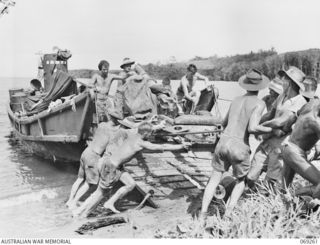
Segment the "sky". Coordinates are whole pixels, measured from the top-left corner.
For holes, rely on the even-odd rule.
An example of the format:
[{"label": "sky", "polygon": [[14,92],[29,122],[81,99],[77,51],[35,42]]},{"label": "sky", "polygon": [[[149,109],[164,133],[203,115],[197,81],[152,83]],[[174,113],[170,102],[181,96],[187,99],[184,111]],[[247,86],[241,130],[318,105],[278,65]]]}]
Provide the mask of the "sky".
[{"label": "sky", "polygon": [[16,0],[16,5],[10,9],[9,14],[0,17],[0,77],[8,76],[13,77],[29,77],[37,75],[37,52],[51,52],[54,46],[70,50],[73,55],[69,62],[69,69],[97,69],[97,64],[102,58],[109,61],[112,69],[118,69],[124,57],[129,57],[143,64],[160,61],[164,62],[173,56],[179,61],[185,61],[197,56],[206,57],[215,55],[224,56],[246,53],[274,47],[278,53],[315,48],[320,48],[320,34],[319,30],[320,16],[320,1],[315,0],[163,0]]}]

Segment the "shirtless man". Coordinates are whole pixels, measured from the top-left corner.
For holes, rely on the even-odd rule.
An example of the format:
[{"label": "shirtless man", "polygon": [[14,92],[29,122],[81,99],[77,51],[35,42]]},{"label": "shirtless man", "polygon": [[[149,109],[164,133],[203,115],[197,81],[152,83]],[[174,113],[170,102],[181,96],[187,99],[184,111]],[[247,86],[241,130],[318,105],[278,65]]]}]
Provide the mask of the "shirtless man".
[{"label": "shirtless man", "polygon": [[284,91],[277,99],[273,105],[272,109],[262,117],[261,123],[264,126],[273,128],[272,134],[269,134],[269,137],[265,137],[261,144],[258,147],[252,159],[252,166],[247,176],[250,187],[253,187],[255,182],[257,181],[262,171],[266,171],[266,180],[275,187],[281,183],[283,162],[281,155],[281,150],[282,144],[291,131],[291,126],[296,120],[297,111],[308,101],[299,93],[300,89],[304,90],[304,86],[302,82],[306,76],[302,71],[295,67],[291,67],[286,71],[282,70],[278,72],[282,79]]},{"label": "shirtless man", "polygon": [[180,86],[178,87],[177,94],[178,102],[179,100],[180,104],[183,99],[186,99],[192,102],[192,105],[190,113],[191,114],[194,112],[195,108],[199,101],[201,93],[201,89],[195,89],[194,86],[196,81],[199,80],[204,80],[206,89],[208,81],[208,78],[202,75],[197,72],[197,68],[194,64],[190,64],[187,69],[187,74],[181,78]]},{"label": "shirtless man", "polygon": [[99,162],[100,181],[97,189],[74,213],[75,217],[80,215],[86,217],[90,212],[102,199],[104,195],[104,190],[112,188],[115,183],[119,180],[124,184],[104,205],[104,207],[109,209],[116,213],[120,212],[114,207],[114,203],[135,188],[135,182],[128,172],[123,172],[120,170],[123,164],[127,162],[135,156],[135,154],[144,149],[153,150],[178,150],[187,148],[192,144],[188,143],[184,143],[179,145],[163,144],[154,144],[147,141],[147,139],[151,136],[152,130],[152,124],[145,122],[139,125],[137,133],[128,132],[128,136],[118,148],[115,148],[111,155],[104,156]]},{"label": "shirtless man", "polygon": [[109,119],[108,112],[112,107],[112,103],[108,97],[109,91],[113,80],[121,80],[121,81],[125,78],[121,75],[109,74],[109,64],[107,61],[103,60],[101,61],[100,61],[98,65],[99,73],[94,74],[91,80],[91,83],[96,87],[97,93],[97,112],[99,120],[99,122],[103,121],[107,121]]},{"label": "shirtless man", "polygon": [[70,194],[69,199],[66,204],[71,210],[77,207],[77,203],[82,196],[89,190],[90,185],[97,185],[99,180],[99,173],[97,168],[97,164],[102,154],[105,150],[109,142],[110,138],[119,129],[117,120],[115,120],[120,118],[116,113],[110,112],[111,118],[108,122],[103,122],[99,124],[96,130],[92,141],[82,154],[80,160],[80,165],[77,179],[72,186]]},{"label": "shirtless man", "polygon": [[320,102],[319,98],[314,98],[314,95],[317,88],[317,81],[313,78],[306,78],[304,82],[305,87],[305,91],[301,91],[302,95],[310,100],[298,113],[298,117],[289,140],[284,145],[282,152],[282,156],[284,161],[283,176],[283,187],[284,189],[292,183],[295,173],[297,173],[310,182],[316,187],[315,197],[320,198],[320,171],[307,160],[307,153],[317,143],[320,138]]},{"label": "shirtless man", "polygon": [[250,157],[249,134],[258,134],[271,132],[272,128],[260,126],[259,123],[260,119],[266,104],[261,100],[257,98],[259,90],[266,88],[269,83],[269,79],[260,72],[260,71],[253,69],[239,79],[239,85],[247,91],[247,93],[234,99],[231,104],[228,112],[223,122],[225,129],[215,149],[212,162],[213,171],[204,193],[200,218],[203,226],[205,222],[208,208],[224,172],[228,170],[231,165],[233,169],[233,175],[236,177],[237,181],[230,198],[227,203],[226,214],[227,215],[232,211],[243,192],[245,187],[245,180],[251,165],[250,162]]}]

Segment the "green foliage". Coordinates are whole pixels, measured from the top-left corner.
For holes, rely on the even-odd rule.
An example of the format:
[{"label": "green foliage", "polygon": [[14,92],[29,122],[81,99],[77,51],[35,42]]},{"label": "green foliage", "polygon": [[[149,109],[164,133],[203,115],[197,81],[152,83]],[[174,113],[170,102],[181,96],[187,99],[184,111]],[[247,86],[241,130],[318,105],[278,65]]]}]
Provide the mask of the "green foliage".
[{"label": "green foliage", "polygon": [[[297,197],[286,198],[285,195],[270,188],[267,184],[261,183],[257,192],[252,193],[248,193],[242,197],[234,211],[227,217],[222,216],[218,211],[213,216],[209,216],[207,221],[206,230],[200,226],[200,222],[196,219],[186,218],[185,220],[181,220],[162,231],[156,231],[155,238],[265,238],[316,238],[320,236],[320,228],[319,224],[320,210],[308,213],[306,203]],[[294,190],[290,189],[291,193]],[[298,181],[301,182],[300,178]]]},{"label": "green foliage", "polygon": [[[73,77],[78,78],[91,78],[93,75],[94,74],[98,72],[97,70],[83,69],[78,69],[76,70],[69,70],[69,74]],[[117,70],[111,70],[110,73],[118,74],[121,71]]]},{"label": "green foliage", "polygon": [[[257,52],[251,52],[247,54],[239,54],[227,57],[219,57],[216,55],[205,58],[197,56],[187,62],[183,63],[174,62],[175,58],[173,56],[171,63],[167,64],[162,64],[158,63],[154,64],[150,63],[143,66],[146,72],[152,77],[156,79],[162,79],[166,77],[170,78],[172,80],[179,80],[186,72],[187,65],[193,63],[197,66],[200,73],[206,76],[211,80],[236,81],[250,68],[255,68],[260,70],[271,79],[275,77],[277,73],[280,69],[286,69],[290,66],[295,66],[301,69],[306,75],[310,75],[319,78],[320,74],[320,49],[312,49],[301,51],[289,52],[282,54],[277,53],[273,47],[269,50],[260,50]],[[69,72],[76,77],[89,78],[93,76],[94,70],[83,69],[81,70],[73,70]],[[109,71],[113,73],[118,73],[118,71]]]},{"label": "green foliage", "polygon": [[296,66],[306,73],[306,75],[311,75],[317,77],[320,75],[320,49],[311,49],[303,51],[291,52],[280,54],[277,53],[273,47],[269,50],[260,50],[257,52],[251,52],[247,54],[237,55],[226,57],[213,56],[206,58],[202,58],[197,56],[186,63],[173,63],[164,65],[152,64],[145,65],[144,68],[148,74],[157,79],[162,79],[167,76],[171,79],[180,79],[186,72],[187,65],[193,63],[197,66],[200,73],[209,77],[210,81],[211,80],[237,81],[241,75],[245,74],[246,71],[251,68],[255,68],[261,70],[264,74],[270,78],[274,78],[279,70],[284,68],[286,69],[290,66]]}]

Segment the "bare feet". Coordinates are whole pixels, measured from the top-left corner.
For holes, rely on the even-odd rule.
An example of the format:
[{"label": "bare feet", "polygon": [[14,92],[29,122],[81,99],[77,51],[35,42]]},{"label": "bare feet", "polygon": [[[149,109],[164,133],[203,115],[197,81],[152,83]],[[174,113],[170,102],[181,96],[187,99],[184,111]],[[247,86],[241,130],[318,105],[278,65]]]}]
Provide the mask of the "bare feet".
[{"label": "bare feet", "polygon": [[73,218],[79,218],[81,213],[82,212],[78,210],[80,209],[74,209],[73,211],[72,209],[72,214]]},{"label": "bare feet", "polygon": [[225,213],[224,214],[224,218],[226,218],[230,219],[233,211],[234,209],[234,207],[230,206],[228,208],[227,206]]},{"label": "bare feet", "polygon": [[77,204],[73,202],[67,202],[66,205],[68,208],[68,209],[72,211],[73,210],[77,208]]},{"label": "bare feet", "polygon": [[199,219],[199,223],[202,228],[204,228],[206,226],[208,214],[207,212],[200,212]]},{"label": "bare feet", "polygon": [[312,197],[315,198],[320,199],[320,184],[318,184],[313,192],[313,193]]},{"label": "bare feet", "polygon": [[69,208],[71,203],[71,200],[68,200],[65,205]]},{"label": "bare feet", "polygon": [[107,202],[103,205],[105,207],[103,208],[109,209],[113,212],[116,213],[120,213],[120,211],[115,208],[114,205],[110,204]]}]

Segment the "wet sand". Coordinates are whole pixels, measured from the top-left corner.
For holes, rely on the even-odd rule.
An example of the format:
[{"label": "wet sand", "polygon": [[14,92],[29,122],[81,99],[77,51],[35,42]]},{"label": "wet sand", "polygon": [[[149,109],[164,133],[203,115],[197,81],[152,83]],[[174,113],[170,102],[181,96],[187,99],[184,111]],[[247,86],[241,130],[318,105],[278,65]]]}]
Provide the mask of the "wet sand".
[{"label": "wet sand", "polygon": [[127,223],[108,226],[100,228],[94,231],[91,231],[84,235],[81,235],[75,232],[80,226],[89,221],[91,222],[97,219],[95,218],[88,218],[79,220],[75,220],[71,223],[57,229],[38,234],[38,237],[63,238],[139,238],[153,238],[160,236],[170,235],[170,231],[176,232],[176,226],[180,224],[192,223],[192,214],[187,212],[190,207],[191,203],[187,196],[178,197],[179,191],[174,199],[155,200],[160,207],[156,209],[146,206],[139,210],[132,209],[116,215],[106,216],[107,217],[115,217],[119,216],[124,217],[129,221]]}]

